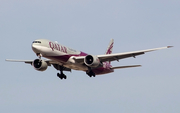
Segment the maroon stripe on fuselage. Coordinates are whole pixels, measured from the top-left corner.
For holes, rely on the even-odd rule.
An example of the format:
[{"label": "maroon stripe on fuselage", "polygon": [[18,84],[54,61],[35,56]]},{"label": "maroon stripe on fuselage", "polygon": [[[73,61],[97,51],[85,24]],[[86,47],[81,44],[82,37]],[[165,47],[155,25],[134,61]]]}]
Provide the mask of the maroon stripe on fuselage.
[{"label": "maroon stripe on fuselage", "polygon": [[67,62],[70,57],[73,56],[85,56],[89,55],[83,52],[82,51],[79,55],[75,54],[66,55],[58,56],[43,56],[49,59],[55,60],[59,62],[63,63]]}]

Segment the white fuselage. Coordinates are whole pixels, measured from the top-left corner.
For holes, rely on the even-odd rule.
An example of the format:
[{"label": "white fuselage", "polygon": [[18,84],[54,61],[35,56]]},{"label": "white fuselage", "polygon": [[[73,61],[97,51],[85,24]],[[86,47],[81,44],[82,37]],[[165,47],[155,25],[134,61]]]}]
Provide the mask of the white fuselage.
[{"label": "white fuselage", "polygon": [[[85,56],[89,55],[83,52],[77,51],[73,49],[67,47],[57,43],[58,42],[53,42],[49,40],[43,39],[38,39],[40,40],[35,40],[32,45],[32,47],[33,51],[37,54],[39,54],[44,57],[52,60],[57,62],[59,65],[63,65],[63,66],[71,69],[78,70],[87,71],[88,69],[88,67],[83,63],[79,63],[74,60],[74,57],[81,56]],[[113,72],[114,70],[110,69],[110,67],[112,66],[105,62],[103,62],[103,65],[101,67],[95,68],[93,70],[96,75],[104,74]]]},{"label": "white fuselage", "polygon": [[76,70],[81,70],[85,71],[87,70],[87,66],[85,66],[81,64],[76,63],[74,59],[73,60],[73,56],[85,56],[88,54],[78,51],[75,50],[59,44],[56,42],[52,42],[48,40],[44,39],[40,39],[35,41],[34,41],[32,45],[32,47],[33,51],[37,54],[41,54],[43,57],[57,61],[59,65],[62,65],[68,68],[70,68]]}]

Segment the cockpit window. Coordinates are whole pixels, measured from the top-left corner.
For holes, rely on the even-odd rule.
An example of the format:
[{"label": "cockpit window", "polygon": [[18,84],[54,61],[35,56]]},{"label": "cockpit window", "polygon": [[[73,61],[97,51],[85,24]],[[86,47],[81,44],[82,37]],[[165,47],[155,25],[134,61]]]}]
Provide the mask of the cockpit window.
[{"label": "cockpit window", "polygon": [[41,43],[41,41],[33,41],[33,43]]}]

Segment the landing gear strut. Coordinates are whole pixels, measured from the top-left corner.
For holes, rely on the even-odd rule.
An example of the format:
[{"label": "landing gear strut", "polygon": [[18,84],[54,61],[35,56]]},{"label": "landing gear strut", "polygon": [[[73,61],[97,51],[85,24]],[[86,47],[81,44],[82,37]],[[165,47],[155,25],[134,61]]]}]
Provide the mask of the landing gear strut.
[{"label": "landing gear strut", "polygon": [[63,67],[60,67],[60,73],[57,73],[57,76],[61,79],[67,79],[67,77],[63,72]]},{"label": "landing gear strut", "polygon": [[95,77],[96,76],[94,72],[92,71],[90,67],[88,67],[88,71],[86,73],[89,77],[93,77],[91,76]]}]

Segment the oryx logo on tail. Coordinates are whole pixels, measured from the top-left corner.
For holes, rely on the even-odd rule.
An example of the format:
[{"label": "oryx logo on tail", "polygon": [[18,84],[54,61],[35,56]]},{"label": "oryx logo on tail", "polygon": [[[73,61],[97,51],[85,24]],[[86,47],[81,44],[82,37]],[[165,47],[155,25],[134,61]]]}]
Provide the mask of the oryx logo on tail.
[{"label": "oryx logo on tail", "polygon": [[[111,39],[111,40],[107,49],[106,53],[104,54],[111,54],[113,49],[114,39]],[[112,63],[109,61],[105,62],[110,65]]]},{"label": "oryx logo on tail", "polygon": [[111,54],[113,49],[114,40],[112,38],[105,54]]}]

